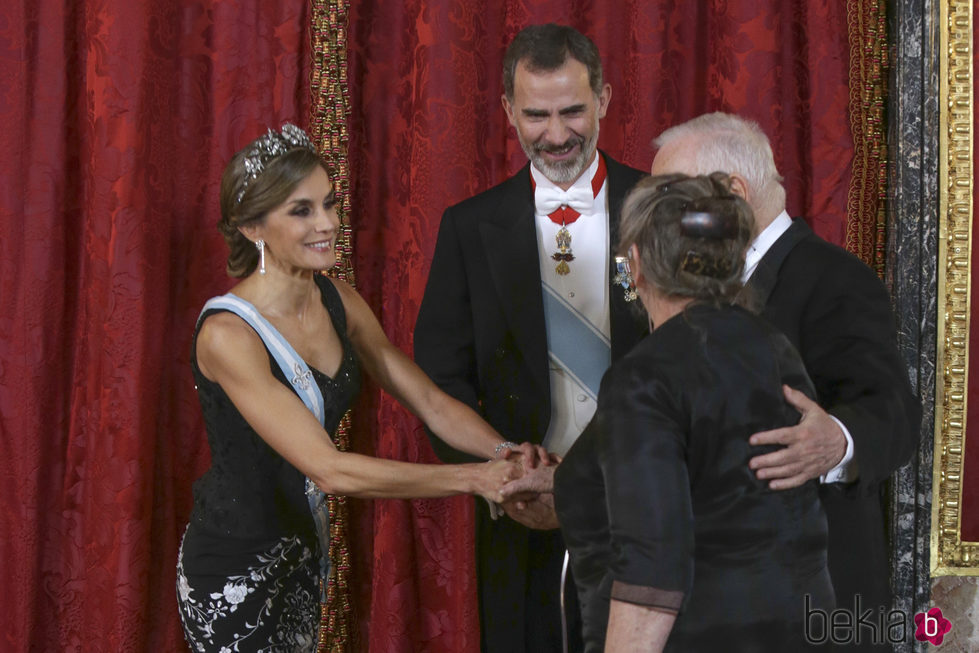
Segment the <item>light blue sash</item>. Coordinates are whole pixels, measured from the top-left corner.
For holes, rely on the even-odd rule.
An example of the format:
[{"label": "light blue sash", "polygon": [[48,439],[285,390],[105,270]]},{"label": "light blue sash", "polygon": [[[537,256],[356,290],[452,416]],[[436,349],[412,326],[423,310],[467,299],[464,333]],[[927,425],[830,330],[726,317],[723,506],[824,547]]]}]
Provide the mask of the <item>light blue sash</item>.
[{"label": "light blue sash", "polygon": [[258,333],[301,399],[319,421],[324,426],[324,400],[318,387],[312,380],[312,374],[307,365],[276,328],[264,318],[252,304],[232,293],[210,299],[204,306],[201,315],[208,310],[221,309],[233,312],[246,321]]},{"label": "light blue sash", "polygon": [[[325,426],[324,400],[318,386],[312,379],[312,373],[308,366],[284,337],[251,303],[229,292],[222,296],[215,297],[206,302],[198,319],[198,324],[206,311],[214,309],[228,310],[242,318],[257,332],[300,398],[321,424]],[[305,491],[321,545],[322,601],[326,598],[326,586],[329,569],[329,513],[325,494],[306,476]]]},{"label": "light blue sash", "polygon": [[610,366],[610,340],[581,313],[565,300],[547,283],[543,283],[543,298],[549,355],[554,362],[563,368],[575,382],[592,399],[596,401],[602,376]]}]

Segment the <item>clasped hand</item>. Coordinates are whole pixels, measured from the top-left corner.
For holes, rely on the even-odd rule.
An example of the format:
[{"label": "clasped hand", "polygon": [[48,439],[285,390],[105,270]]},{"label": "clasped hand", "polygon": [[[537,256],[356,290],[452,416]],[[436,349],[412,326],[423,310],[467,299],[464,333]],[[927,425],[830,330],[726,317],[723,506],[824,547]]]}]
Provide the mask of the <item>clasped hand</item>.
[{"label": "clasped hand", "polygon": [[558,527],[553,500],[553,472],[561,458],[548,453],[544,448],[526,442],[512,449],[503,448],[497,458],[484,464],[476,492],[491,502],[501,504],[504,511],[510,518],[528,527],[538,529],[552,529]]},{"label": "clasped hand", "polygon": [[559,527],[554,507],[553,490],[553,477],[555,469],[560,461],[560,457],[548,453],[543,449],[538,447],[535,452],[537,457],[529,462],[526,456],[522,475],[506,484],[502,489],[503,500],[502,506],[507,516],[527,527],[542,530],[549,530]]},{"label": "clasped hand", "polygon": [[507,483],[519,479],[539,465],[541,461],[549,460],[548,453],[542,447],[525,442],[513,448],[501,448],[498,457],[484,464],[480,474],[480,479],[475,491],[489,501],[496,503],[502,503],[506,500],[503,490]]}]

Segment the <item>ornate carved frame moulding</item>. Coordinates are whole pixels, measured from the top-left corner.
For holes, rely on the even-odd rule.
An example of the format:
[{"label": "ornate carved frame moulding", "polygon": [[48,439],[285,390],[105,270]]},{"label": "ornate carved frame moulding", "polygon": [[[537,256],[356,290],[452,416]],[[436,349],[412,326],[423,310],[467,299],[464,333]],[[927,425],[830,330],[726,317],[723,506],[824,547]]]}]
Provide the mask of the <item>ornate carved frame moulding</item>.
[{"label": "ornate carved frame moulding", "polygon": [[[936,409],[931,544],[931,576],[956,575],[979,575],[979,542],[963,541],[961,530],[965,448],[967,444],[967,416],[969,365],[971,247],[974,184],[973,175],[973,14],[972,0],[946,0],[941,7],[940,135],[939,158],[939,247]],[[979,446],[979,423],[972,426],[971,448]],[[969,478],[970,484],[979,484],[979,478]]]}]

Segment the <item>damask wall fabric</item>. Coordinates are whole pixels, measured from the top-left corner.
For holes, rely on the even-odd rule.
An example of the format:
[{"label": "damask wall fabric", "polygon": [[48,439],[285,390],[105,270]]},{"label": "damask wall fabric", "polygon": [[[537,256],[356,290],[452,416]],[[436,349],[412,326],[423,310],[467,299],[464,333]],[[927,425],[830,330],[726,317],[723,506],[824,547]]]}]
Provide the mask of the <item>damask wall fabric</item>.
[{"label": "damask wall fabric", "polygon": [[[310,26],[307,0],[174,0],[33,0],[0,7],[0,358],[0,552],[7,589],[0,601],[6,627],[0,638],[2,650],[173,651],[183,647],[175,601],[176,552],[189,509],[192,482],[207,465],[207,448],[188,364],[190,336],[201,304],[231,286],[224,272],[225,246],[216,229],[219,173],[231,154],[269,125],[309,124]],[[735,111],[756,119],[770,134],[789,192],[790,213],[806,216],[819,234],[842,244],[853,146],[848,119],[848,20],[843,3],[712,0],[706,2],[545,0],[474,3],[463,0],[352,0],[349,10],[350,166],[355,279],[392,341],[407,353],[442,209],[505,178],[526,161],[500,107],[502,50],[519,28],[533,22],[561,21],[581,29],[598,43],[614,93],[599,145],[623,162],[648,169],[652,138],[665,127],[708,110]],[[472,566],[471,499],[352,502],[357,520],[354,548],[357,651],[475,653],[479,642]],[[435,460],[418,422],[386,396],[373,391],[354,415],[354,448],[394,459]]]}]

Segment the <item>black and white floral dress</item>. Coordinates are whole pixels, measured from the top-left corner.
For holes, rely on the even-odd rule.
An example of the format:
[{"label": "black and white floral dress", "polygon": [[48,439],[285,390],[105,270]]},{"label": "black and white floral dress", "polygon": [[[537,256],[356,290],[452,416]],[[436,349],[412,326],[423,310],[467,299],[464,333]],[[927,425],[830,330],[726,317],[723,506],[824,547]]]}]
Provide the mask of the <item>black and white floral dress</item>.
[{"label": "black and white floral dress", "polygon": [[[194,509],[181,545],[177,569],[177,600],[186,637],[192,651],[285,653],[315,651],[319,624],[321,549],[305,489],[305,476],[265,443],[250,427],[219,385],[203,377],[196,362],[196,332],[191,360],[213,460],[210,468],[194,485]],[[334,286],[327,278],[316,277],[324,303],[343,344],[344,355],[339,370],[333,378],[310,368],[324,398],[326,431],[333,434],[360,387],[359,367],[347,336],[343,304]],[[270,370],[282,384],[290,384],[270,353]],[[215,311],[207,311],[198,324]]]}]

